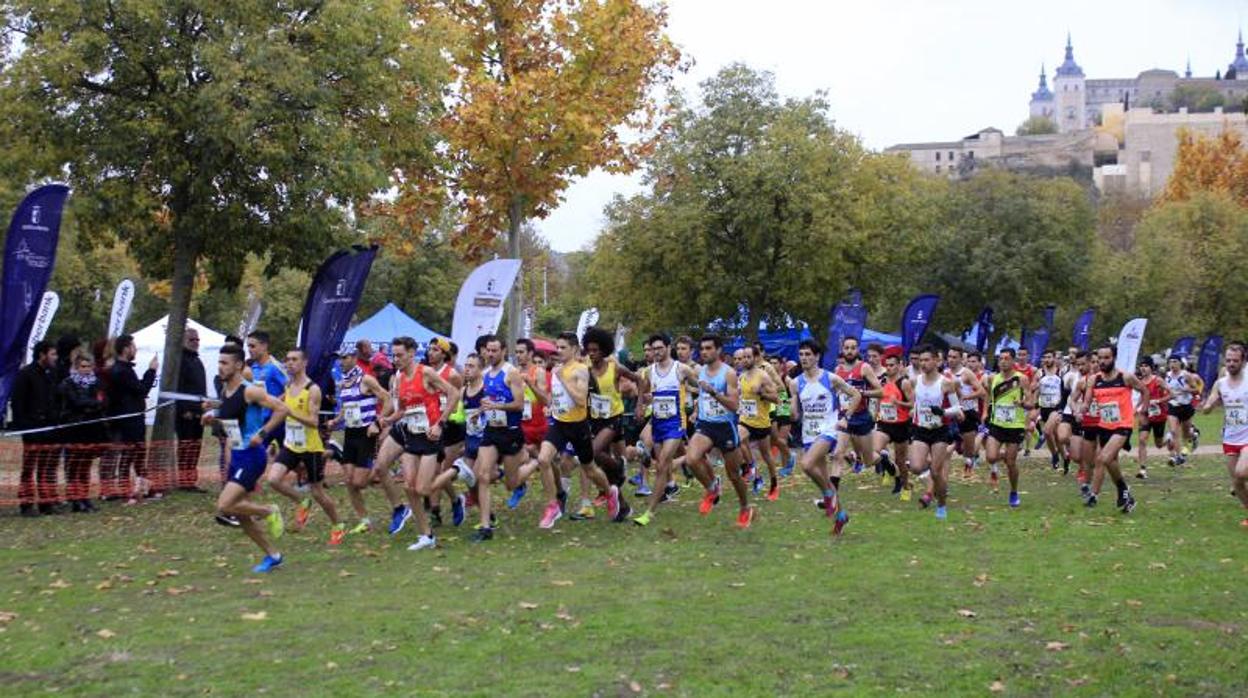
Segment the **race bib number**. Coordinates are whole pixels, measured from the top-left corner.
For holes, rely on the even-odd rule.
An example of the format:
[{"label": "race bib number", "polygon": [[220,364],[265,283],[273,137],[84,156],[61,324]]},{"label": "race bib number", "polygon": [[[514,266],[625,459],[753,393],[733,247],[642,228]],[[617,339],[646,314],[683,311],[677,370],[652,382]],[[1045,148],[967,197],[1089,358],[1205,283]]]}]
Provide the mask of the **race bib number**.
[{"label": "race bib number", "polygon": [[703,418],[712,418],[721,417],[727,414],[727,410],[720,404],[718,400],[708,395],[703,395],[700,400],[699,407],[699,416]]},{"label": "race bib number", "polygon": [[744,399],[740,401],[739,408],[739,415],[743,417],[752,418],[757,417],[759,414],[758,404],[756,400],[746,400]]},{"label": "race bib number", "polygon": [[925,429],[932,429],[939,428],[942,423],[942,418],[930,411],[930,408],[922,408],[917,412],[918,420],[918,426]]},{"label": "race bib number", "polygon": [[465,411],[465,428],[466,434],[473,436],[480,436],[484,431],[484,424],[481,412],[478,408]]},{"label": "race bib number", "polygon": [[227,447],[231,450],[239,450],[243,448],[244,444],[241,429],[238,420],[231,419],[220,421],[226,436]]},{"label": "race bib number", "polygon": [[1100,419],[1104,422],[1111,423],[1118,423],[1121,419],[1121,415],[1118,403],[1106,403],[1099,405],[1099,411]]},{"label": "race bib number", "polygon": [[307,438],[305,425],[299,422],[288,419],[285,424],[285,437],[284,442],[286,446],[296,450],[301,450],[306,448]]},{"label": "race bib number", "polygon": [[345,404],[343,410],[345,426],[349,428],[358,428],[363,426],[363,422],[360,405],[354,402]]},{"label": "race bib number", "polygon": [[894,422],[898,421],[898,409],[896,403],[879,403],[878,408],[878,417],[880,421],[889,422]]},{"label": "race bib number", "polygon": [[563,394],[552,396],[551,410],[554,417],[561,417],[572,411],[572,401],[569,395]]},{"label": "race bib number", "polygon": [[673,396],[660,396],[655,398],[652,404],[652,410],[653,416],[657,419],[669,419],[677,416],[677,399]]},{"label": "race bib number", "polygon": [[1147,414],[1149,418],[1159,417],[1161,414],[1161,408],[1158,404],[1154,403],[1150,403],[1147,410]]},{"label": "race bib number", "polygon": [[804,438],[812,438],[821,434],[823,430],[824,416],[820,414],[816,415],[804,414],[802,424],[802,433]]},{"label": "race bib number", "polygon": [[508,425],[507,413],[502,410],[488,410],[486,413],[486,421],[489,426],[494,427],[507,427]]},{"label": "race bib number", "polygon": [[591,394],[590,399],[591,417],[598,419],[605,419],[610,417],[612,402],[609,397],[595,394]]},{"label": "race bib number", "polygon": [[[523,404],[522,419],[524,421],[528,421],[532,419],[533,414],[532,403],[531,399],[526,396]],[[492,420],[490,424],[494,424]]]},{"label": "race bib number", "polygon": [[998,423],[1012,423],[1016,421],[1017,415],[1017,406],[1013,405],[995,405],[993,409],[994,421]]},{"label": "race bib number", "polygon": [[426,408],[422,405],[405,410],[402,420],[408,432],[414,434],[424,434],[428,432],[429,426],[429,422]]},{"label": "race bib number", "polygon": [[973,399],[964,399],[960,401],[961,409],[965,412],[970,412],[978,410],[978,402]]},{"label": "race bib number", "polygon": [[1248,426],[1248,407],[1241,405],[1226,405],[1224,416],[1225,425],[1229,427],[1239,427]]},{"label": "race bib number", "polygon": [[1060,388],[1054,389],[1046,386],[1041,388],[1038,400],[1039,406],[1043,408],[1054,408],[1060,403]]}]

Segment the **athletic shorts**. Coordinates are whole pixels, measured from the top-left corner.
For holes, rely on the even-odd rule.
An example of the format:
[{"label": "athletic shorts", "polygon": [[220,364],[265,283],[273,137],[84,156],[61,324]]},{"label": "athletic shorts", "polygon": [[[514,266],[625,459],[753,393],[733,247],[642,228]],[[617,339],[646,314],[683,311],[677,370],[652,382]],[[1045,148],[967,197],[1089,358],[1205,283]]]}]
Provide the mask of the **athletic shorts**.
[{"label": "athletic shorts", "polygon": [[981,419],[978,410],[968,410],[963,412],[964,419],[956,424],[959,434],[973,433],[977,431],[981,423]]},{"label": "athletic shorts", "polygon": [[860,412],[851,417],[847,421],[847,425],[844,431],[851,436],[868,436],[875,428],[875,422],[870,417],[870,412]]},{"label": "athletic shorts", "polygon": [[685,424],[684,433],[686,440],[692,437],[696,430],[696,420],[692,418],[686,420]]},{"label": "athletic shorts", "polygon": [[634,417],[625,415],[621,418],[621,430],[622,438],[625,443],[630,445],[635,443],[640,440],[640,435],[642,428],[643,421],[639,421]]},{"label": "athletic shorts", "polygon": [[611,429],[613,433],[612,443],[624,441],[624,431],[622,415],[617,415],[613,417],[597,419],[590,418],[589,423],[591,432],[596,437],[598,433],[606,429]]},{"label": "athletic shorts", "polygon": [[886,435],[893,444],[903,444],[911,442],[912,425],[908,422],[876,422],[876,430]]},{"label": "athletic shorts", "polygon": [[478,452],[482,439],[482,435],[467,435],[465,439],[465,446],[464,457],[468,460],[474,460],[477,458]]},{"label": "athletic shorts", "polygon": [[674,419],[670,421],[663,421],[651,420],[652,434],[652,439],[655,445],[661,444],[662,442],[670,440],[681,440],[686,438],[686,432],[679,420]]},{"label": "athletic shorts", "polygon": [[441,442],[444,448],[458,444],[464,441],[466,437],[466,424],[461,422],[447,421],[442,428]]},{"label": "athletic shorts", "polygon": [[790,415],[772,414],[772,423],[778,427],[782,427],[787,425],[791,425],[795,422]]},{"label": "athletic shorts", "polygon": [[1224,455],[1231,456],[1238,456],[1246,449],[1248,449],[1248,444],[1233,444],[1223,443],[1222,447]]},{"label": "athletic shorts", "polygon": [[253,490],[266,469],[267,465],[267,455],[264,446],[257,446],[232,451],[228,481],[237,483],[249,492]]},{"label": "athletic shorts", "polygon": [[273,432],[268,434],[263,441],[263,445],[267,448],[270,444],[277,443],[280,447],[284,442],[285,430],[284,423],[279,424]]},{"label": "athletic shorts", "polygon": [[994,439],[1003,444],[1022,444],[1025,436],[1025,428],[1013,428],[1001,427],[994,424],[989,424],[989,437]]},{"label": "athletic shorts", "polygon": [[1068,414],[1064,413],[1061,417],[1061,422],[1070,426],[1073,437],[1074,436],[1082,437],[1083,431],[1080,420],[1076,418],[1073,414]]},{"label": "athletic shorts", "polygon": [[1155,439],[1159,440],[1163,438],[1166,430],[1166,422],[1148,422],[1147,424],[1139,429],[1141,435],[1147,436],[1147,434],[1151,432]]},{"label": "athletic shorts", "polygon": [[545,437],[548,427],[546,420],[532,420],[527,422],[521,422],[521,429],[523,436],[523,444],[530,445],[536,446],[541,444]]},{"label": "athletic shorts", "polygon": [[1108,429],[1097,429],[1097,443],[1102,447],[1106,445],[1113,436],[1120,435],[1127,438],[1122,448],[1129,450],[1131,447],[1131,437],[1133,430],[1128,428],[1106,430]]},{"label": "athletic shorts", "polygon": [[429,438],[428,434],[409,434],[404,445],[404,453],[421,457],[433,455],[437,457],[440,461],[443,456],[443,449],[440,441],[435,441]]},{"label": "athletic shorts", "polygon": [[377,444],[377,437],[368,435],[368,427],[345,428],[341,462],[362,468],[371,468],[375,457]]},{"label": "athletic shorts", "polygon": [[302,467],[309,483],[318,483],[324,481],[324,456],[322,452],[298,452],[292,451],[283,446],[275,460],[292,471]]},{"label": "athletic shorts", "polygon": [[402,447],[406,444],[408,433],[405,427],[400,423],[395,423],[390,426],[388,433],[389,437]]},{"label": "athletic shorts", "polygon": [[572,422],[553,420],[549,424],[544,438],[545,442],[553,445],[558,453],[564,453],[570,446],[574,452],[578,461],[584,465],[593,461],[593,439],[588,420]]},{"label": "athletic shorts", "polygon": [[1191,421],[1195,413],[1195,409],[1191,404],[1183,405],[1179,405],[1169,404],[1169,415],[1175,417],[1181,422]]},{"label": "athletic shorts", "polygon": [[938,443],[952,443],[953,439],[949,429],[945,426],[934,428],[924,428],[916,426],[912,426],[910,435],[912,440],[931,445]]},{"label": "athletic shorts", "polygon": [[1058,407],[1050,408],[1045,408],[1041,407],[1043,408],[1039,408],[1039,421],[1041,425],[1046,423],[1050,415],[1059,409]]},{"label": "athletic shorts", "polygon": [[754,427],[746,424],[742,424],[746,429],[748,433],[748,441],[753,442],[771,438],[771,431],[770,427]]},{"label": "athletic shorts", "polygon": [[738,433],[735,424],[728,422],[708,422],[699,420],[695,426],[695,433],[700,434],[708,438],[714,446],[726,454],[740,445]]},{"label": "athletic shorts", "polygon": [[500,427],[486,427],[478,448],[492,447],[497,449],[500,457],[511,456],[519,453],[525,445],[524,437],[520,429]]}]

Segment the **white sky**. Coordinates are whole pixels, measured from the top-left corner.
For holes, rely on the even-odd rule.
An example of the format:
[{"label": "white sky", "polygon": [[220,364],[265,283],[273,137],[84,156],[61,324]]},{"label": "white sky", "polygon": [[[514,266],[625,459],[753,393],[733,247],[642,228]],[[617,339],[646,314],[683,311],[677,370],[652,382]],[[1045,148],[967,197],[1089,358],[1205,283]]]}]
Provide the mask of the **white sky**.
[{"label": "white sky", "polygon": [[[1027,117],[1029,94],[1036,88],[1041,61],[1052,81],[1053,68],[1062,61],[1067,30],[1072,34],[1075,58],[1089,78],[1128,78],[1152,67],[1183,71],[1189,56],[1195,76],[1211,76],[1233,60],[1237,32],[1248,11],[1248,0],[1051,0],[1042,3],[1013,0],[669,0],[671,37],[696,64],[676,81],[687,93],[726,64],[736,61],[774,72],[781,95],[801,97],[826,88],[834,120],[876,150],[901,142],[952,140],[992,125],[1010,133]],[[602,226],[602,209],[615,193],[628,194],[639,191],[639,178],[594,173],[568,188],[563,205],[537,226],[557,251],[570,251],[587,247]]]}]

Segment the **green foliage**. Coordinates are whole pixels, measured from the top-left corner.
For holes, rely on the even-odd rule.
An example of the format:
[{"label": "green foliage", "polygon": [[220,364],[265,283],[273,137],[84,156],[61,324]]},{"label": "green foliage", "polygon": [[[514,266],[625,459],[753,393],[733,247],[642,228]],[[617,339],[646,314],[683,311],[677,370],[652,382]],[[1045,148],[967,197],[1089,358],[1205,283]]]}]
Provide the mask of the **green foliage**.
[{"label": "green foliage", "polygon": [[1020,124],[1016,130],[1016,135],[1020,136],[1039,135],[1055,134],[1059,131],[1057,125],[1053,120],[1043,116],[1032,116]]},{"label": "green foliage", "polygon": [[1177,111],[1181,108],[1185,108],[1192,112],[1211,112],[1217,107],[1225,106],[1226,102],[1224,95],[1218,90],[1209,86],[1178,85],[1170,94],[1167,101],[1168,108],[1172,111]]},{"label": "green foliage", "polygon": [[419,237],[409,237],[413,244],[410,253],[402,256],[391,254],[384,247],[375,261],[362,298],[358,314],[361,319],[369,316],[389,302],[393,302],[406,313],[434,331],[450,335],[455,302],[460,286],[472,268],[460,261],[458,255],[443,235],[430,231]]}]

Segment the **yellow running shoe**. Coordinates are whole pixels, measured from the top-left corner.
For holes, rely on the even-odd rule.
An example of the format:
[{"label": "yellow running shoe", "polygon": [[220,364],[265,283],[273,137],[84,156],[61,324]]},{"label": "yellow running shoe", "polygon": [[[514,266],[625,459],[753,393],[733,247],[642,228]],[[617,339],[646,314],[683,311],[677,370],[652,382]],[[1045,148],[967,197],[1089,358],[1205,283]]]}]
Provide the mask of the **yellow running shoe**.
[{"label": "yellow running shoe", "polygon": [[366,533],[370,531],[372,526],[369,519],[365,518],[348,532],[353,535]]},{"label": "yellow running shoe", "polygon": [[905,502],[911,501],[912,495],[912,490],[908,487],[906,487],[901,490],[900,497],[900,501]]},{"label": "yellow running shoe", "polygon": [[272,538],[277,539],[281,537],[286,529],[279,506],[273,505],[269,514],[265,517],[265,521],[269,534]]},{"label": "yellow running shoe", "polygon": [[633,523],[638,526],[648,526],[651,521],[651,512],[647,511],[633,518]]}]

